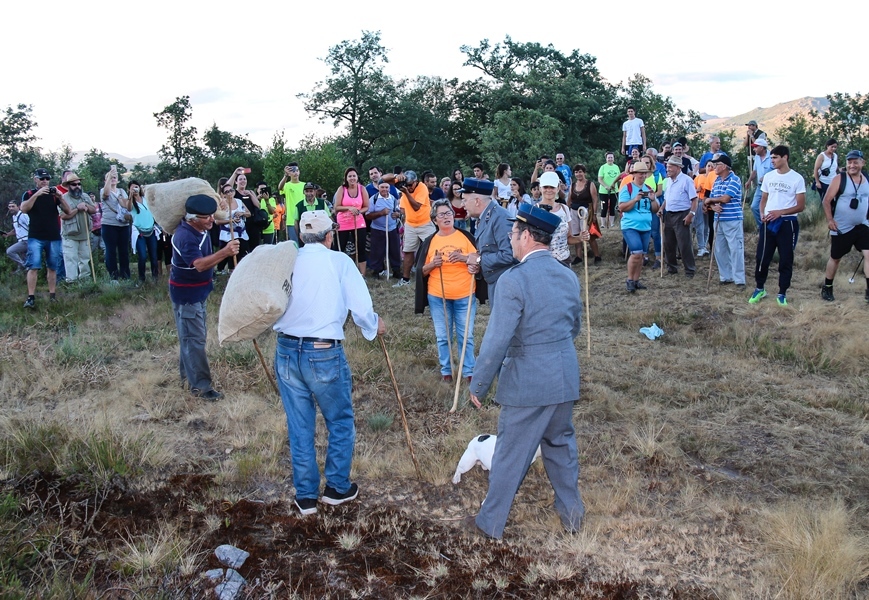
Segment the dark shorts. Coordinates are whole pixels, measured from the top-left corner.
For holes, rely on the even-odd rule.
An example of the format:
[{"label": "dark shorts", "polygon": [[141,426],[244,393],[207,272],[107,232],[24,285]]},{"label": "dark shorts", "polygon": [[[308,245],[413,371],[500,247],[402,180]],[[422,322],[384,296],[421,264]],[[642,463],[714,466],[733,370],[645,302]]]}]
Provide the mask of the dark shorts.
[{"label": "dark shorts", "polygon": [[[359,263],[366,262],[368,258],[368,253],[366,247],[366,234],[367,232],[365,228],[360,228],[355,230],[338,231],[338,235],[340,244],[341,251],[353,258],[355,262]],[[357,242],[359,246],[358,255],[356,246]]]},{"label": "dark shorts", "polygon": [[869,250],[869,226],[862,224],[845,233],[831,236],[831,258],[835,260],[839,260],[850,252],[852,247],[858,251]]}]

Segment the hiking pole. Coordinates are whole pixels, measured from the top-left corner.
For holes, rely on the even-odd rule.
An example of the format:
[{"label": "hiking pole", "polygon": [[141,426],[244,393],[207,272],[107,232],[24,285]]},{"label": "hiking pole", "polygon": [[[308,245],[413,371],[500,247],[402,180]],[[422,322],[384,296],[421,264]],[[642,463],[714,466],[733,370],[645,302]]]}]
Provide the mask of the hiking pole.
[{"label": "hiking pole", "polygon": [[384,264],[386,272],[386,279],[388,283],[390,277],[391,269],[389,249],[389,239],[390,235],[389,226],[391,214],[391,210],[386,216],[386,224],[385,228],[386,244],[385,257]]},{"label": "hiking pole", "polygon": [[660,241],[662,248],[662,253],[660,263],[660,277],[663,278],[665,257],[664,252],[664,227],[663,214],[659,216],[659,221]]},{"label": "hiking pole", "polygon": [[[711,246],[709,270],[707,280],[706,292],[708,293],[711,280],[712,270],[715,257],[715,242]],[[715,220],[714,230],[713,235],[713,239],[717,238],[718,234],[718,227],[720,222],[720,218]]]},{"label": "hiking pole", "polygon": [[357,265],[360,263],[359,258],[358,229],[357,224],[355,221],[355,215],[354,218],[354,229],[355,251],[355,261]]},{"label": "hiking pole", "polygon": [[92,273],[93,280],[95,285],[97,282],[95,272],[95,268],[93,258],[92,246],[91,235],[93,234],[88,234],[88,245],[90,265]]},{"label": "hiking pole", "polygon": [[383,352],[386,360],[397,401],[399,406],[401,419],[402,421],[406,440],[418,479],[422,480],[420,468],[414,450],[403,403],[398,387],[390,358],[388,354],[383,335],[378,335]]},{"label": "hiking pole", "polygon": [[[451,371],[454,375],[455,369],[451,347],[451,335],[452,333],[449,321],[448,313],[446,304],[447,300],[445,296],[445,289],[442,270],[442,265],[439,268],[440,281],[440,285],[442,293],[442,298],[445,321],[445,327],[446,331],[449,355],[450,355],[450,363]],[[440,252],[436,251],[434,256],[440,256]]]},{"label": "hiking pole", "polygon": [[475,279],[472,274],[468,300],[468,305],[466,313],[466,319],[465,323],[461,354],[459,356],[459,360],[458,377],[456,381],[453,404],[449,412],[453,413],[457,410],[459,393],[461,382],[463,378],[462,373],[464,362],[464,355],[466,350],[468,333],[469,329],[471,308],[474,300]]},{"label": "hiking pole", "polygon": [[864,260],[864,256],[861,256],[860,262],[858,264],[853,275],[852,276],[849,280],[849,284],[853,284],[855,281],[856,276]]},{"label": "hiking pole", "polygon": [[[591,335],[588,288],[588,257],[587,255],[588,243],[583,240],[584,268],[584,286],[587,339],[587,356],[591,358]],[[581,232],[585,232],[587,229],[588,210],[584,207],[579,207],[577,213],[580,219],[580,226]]]}]

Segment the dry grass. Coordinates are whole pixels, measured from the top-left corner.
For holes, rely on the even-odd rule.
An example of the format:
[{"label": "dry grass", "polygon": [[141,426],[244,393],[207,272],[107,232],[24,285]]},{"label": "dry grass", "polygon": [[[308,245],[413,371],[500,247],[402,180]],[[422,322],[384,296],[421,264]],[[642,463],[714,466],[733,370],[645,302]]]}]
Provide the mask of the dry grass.
[{"label": "dry grass", "polygon": [[[565,537],[553,506],[553,497],[542,463],[532,466],[516,499],[502,546],[439,545],[433,550],[414,522],[448,529],[456,518],[477,511],[487,489],[486,473],[474,468],[456,487],[450,481],[457,462],[473,435],[497,432],[498,409],[471,410],[463,388],[461,411],[448,416],[453,389],[439,381],[431,318],[412,314],[412,290],[370,282],[375,305],[388,324],[387,344],[407,414],[424,481],[416,481],[383,352],[348,326],[346,350],[354,377],[357,443],[352,475],[360,484],[363,510],[353,515],[323,510],[314,521],[337,532],[327,540],[335,555],[317,566],[340,580],[342,557],[367,552],[369,535],[385,536],[433,559],[417,573],[434,597],[458,568],[475,572],[465,591],[467,596],[511,595],[515,585],[552,586],[581,574],[598,581],[637,580],[656,598],[675,586],[691,585],[722,598],[853,598],[868,594],[867,551],[869,476],[868,378],[869,324],[862,286],[846,284],[857,260],[851,255],[842,261],[833,305],[820,301],[817,287],[828,248],[822,225],[802,229],[787,311],[767,302],[749,307],[746,294],[714,283],[706,293],[707,259],[699,259],[696,279],[644,273],[647,291],[626,295],[617,230],[604,230],[602,266],[589,266],[593,353],[586,358],[584,334],[576,341],[582,370],[582,398],[573,411],[582,468],[580,486],[588,513],[582,533]],[[104,544],[94,581],[52,558],[28,564],[36,594],[74,597],[73,584],[96,596],[113,584],[201,568],[200,549],[179,544],[188,521],[215,537],[232,524],[225,507],[260,499],[281,502],[281,518],[290,518],[293,492],[284,414],[249,343],[218,348],[214,334],[207,344],[214,378],[227,399],[211,404],[192,398],[178,383],[176,346],[165,290],[105,289],[62,290],[60,303],[0,324],[0,473],[11,487],[37,472],[78,479],[96,493],[121,480],[129,489],[151,489],[181,472],[208,475],[212,483],[185,519],[133,532]],[[45,516],[44,548],[70,550],[65,538],[74,522],[46,501],[23,495],[30,510]],[[310,597],[304,571],[290,574],[258,572],[260,589],[295,597]],[[371,571],[368,580],[343,586],[347,596],[374,597],[388,574]],[[510,580],[495,555],[508,549],[526,557]],[[483,306],[474,325],[477,349],[483,338],[490,308]],[[360,522],[367,510],[382,507],[396,510],[374,523]],[[637,332],[654,321],[667,332],[651,342]],[[258,340],[269,365],[274,357],[274,337],[266,334]],[[328,436],[319,418],[316,448],[322,465]],[[209,332],[215,333],[220,284],[210,303]],[[747,270],[752,273],[756,234],[746,234]],[[21,295],[21,282],[2,283],[7,298]],[[767,288],[774,288],[777,276],[774,265]],[[0,583],[8,564],[0,559]]]}]

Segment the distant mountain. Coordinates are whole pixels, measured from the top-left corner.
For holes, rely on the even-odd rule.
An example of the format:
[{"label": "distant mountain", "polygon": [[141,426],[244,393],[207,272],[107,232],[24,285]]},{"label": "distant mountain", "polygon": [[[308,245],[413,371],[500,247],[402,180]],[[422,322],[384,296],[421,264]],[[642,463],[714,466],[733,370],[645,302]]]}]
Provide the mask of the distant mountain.
[{"label": "distant mountain", "polygon": [[739,115],[731,117],[714,117],[710,115],[701,128],[702,133],[713,133],[729,129],[735,129],[738,135],[744,134],[745,124],[751,120],[756,120],[762,130],[773,136],[777,129],[787,124],[788,117],[797,114],[807,114],[813,109],[823,114],[829,107],[829,101],[825,98],[806,97],[782,103],[768,108],[760,107]]},{"label": "distant mountain", "polygon": [[[138,162],[147,165],[156,166],[160,161],[159,156],[155,154],[137,158],[131,158],[115,153],[109,152],[105,154],[111,159],[116,159],[121,163],[130,171]],[[75,151],[71,163],[71,168],[76,168],[87,153],[87,151]]]}]

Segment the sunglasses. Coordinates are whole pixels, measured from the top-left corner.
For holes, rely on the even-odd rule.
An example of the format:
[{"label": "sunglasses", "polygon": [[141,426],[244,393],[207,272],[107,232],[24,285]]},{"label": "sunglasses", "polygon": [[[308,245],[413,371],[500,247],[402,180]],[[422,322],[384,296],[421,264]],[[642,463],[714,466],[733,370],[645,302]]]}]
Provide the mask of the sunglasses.
[{"label": "sunglasses", "polygon": [[42,181],[48,181],[52,178],[48,177],[39,177],[39,180]]},{"label": "sunglasses", "polygon": [[66,184],[69,187],[82,187],[82,184],[79,182],[70,182]]}]

